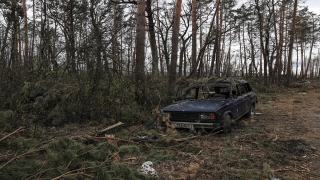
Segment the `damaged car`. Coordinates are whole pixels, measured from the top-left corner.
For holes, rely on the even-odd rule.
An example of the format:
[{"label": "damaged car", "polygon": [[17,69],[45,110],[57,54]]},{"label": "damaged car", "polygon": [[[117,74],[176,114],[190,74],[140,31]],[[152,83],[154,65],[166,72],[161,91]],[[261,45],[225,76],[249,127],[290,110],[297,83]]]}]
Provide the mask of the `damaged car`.
[{"label": "damaged car", "polygon": [[252,89],[248,82],[240,78],[223,78],[210,83],[210,81],[203,83],[202,81],[184,89],[182,95],[177,97],[175,102],[172,104],[163,108],[161,112],[168,114],[170,122],[177,128],[202,129],[215,129],[222,128],[224,132],[231,132],[231,126],[233,122],[244,116],[250,118],[254,113],[254,109],[258,101],[256,94]]}]

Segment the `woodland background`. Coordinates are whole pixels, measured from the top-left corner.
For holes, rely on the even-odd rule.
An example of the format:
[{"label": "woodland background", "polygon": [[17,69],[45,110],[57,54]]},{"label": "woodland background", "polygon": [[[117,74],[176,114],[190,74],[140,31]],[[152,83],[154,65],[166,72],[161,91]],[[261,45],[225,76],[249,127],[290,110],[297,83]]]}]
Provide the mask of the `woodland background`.
[{"label": "woodland background", "polygon": [[[300,0],[250,0],[239,6],[235,0],[224,0],[208,1],[200,0],[172,1],[150,0],[34,0],[30,1],[2,0],[0,4],[1,9],[0,44],[0,120],[1,135],[5,137],[8,133],[23,129],[23,137],[30,138],[37,142],[41,142],[41,138],[48,128],[59,127],[72,123],[92,125],[110,125],[119,121],[124,122],[126,127],[139,124],[148,124],[152,118],[152,111],[171,102],[175,94],[175,87],[188,80],[216,76],[240,76],[255,82],[255,90],[262,92],[270,92],[270,86],[288,86],[295,80],[315,79],[320,77],[320,54],[318,46],[320,39],[320,16],[309,11]],[[7,155],[21,148],[18,141],[10,145],[3,138],[0,142],[11,150],[2,147],[2,161],[6,162]],[[51,178],[60,173],[55,173]],[[6,163],[0,169],[6,167]]]}]

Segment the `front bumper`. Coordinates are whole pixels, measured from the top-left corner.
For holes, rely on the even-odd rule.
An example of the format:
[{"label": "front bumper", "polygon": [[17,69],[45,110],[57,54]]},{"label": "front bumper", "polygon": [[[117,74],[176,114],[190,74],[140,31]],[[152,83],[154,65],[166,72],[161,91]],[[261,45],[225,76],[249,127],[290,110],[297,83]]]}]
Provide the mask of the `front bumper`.
[{"label": "front bumper", "polygon": [[214,129],[221,128],[220,123],[203,123],[187,122],[183,122],[171,121],[171,122],[175,127],[176,128],[182,128],[186,129],[184,128],[191,129],[193,128],[198,129]]}]

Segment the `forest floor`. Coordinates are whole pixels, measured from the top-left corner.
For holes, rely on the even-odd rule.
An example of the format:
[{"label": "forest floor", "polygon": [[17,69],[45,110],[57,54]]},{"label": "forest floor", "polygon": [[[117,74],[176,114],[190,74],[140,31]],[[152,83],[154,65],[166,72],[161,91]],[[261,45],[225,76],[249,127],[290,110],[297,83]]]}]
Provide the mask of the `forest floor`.
[{"label": "forest floor", "polygon": [[[42,135],[43,141],[52,145],[42,147],[32,156],[41,160],[40,166],[48,170],[37,170],[16,177],[26,177],[30,179],[40,179],[44,177],[60,179],[71,177],[82,179],[90,177],[94,179],[101,179],[95,169],[101,166],[101,171],[108,168],[103,175],[112,179],[163,179],[221,179],[230,180],[234,179],[267,180],[315,180],[320,179],[320,90],[320,81],[311,82],[297,83],[290,88],[283,90],[277,90],[272,93],[257,93],[259,102],[256,107],[254,116],[249,119],[240,119],[233,127],[232,133],[226,134],[220,131],[209,132],[205,131],[178,131],[170,128],[165,132],[150,128],[146,125],[128,126],[124,125],[105,132],[103,136],[97,137],[91,136],[99,129],[104,129],[106,125],[102,124],[98,127],[91,124],[72,124],[61,127],[48,127]],[[7,172],[5,177],[13,177],[10,172],[20,168],[20,164],[24,163],[23,158],[29,163],[28,156],[24,155],[16,156],[2,166],[0,171]],[[149,160],[154,164],[148,169],[157,174],[142,176],[132,173],[134,171],[141,171],[141,165]],[[7,142],[2,141],[3,144],[7,143],[8,150],[2,153],[3,155],[12,153],[9,149],[15,147],[9,139]],[[152,139],[135,142],[131,137],[157,137]],[[81,166],[87,166],[89,159],[91,164],[96,164],[95,168],[85,168]],[[58,163],[59,154],[62,154],[61,163]],[[64,160],[71,151],[70,159]],[[81,173],[75,170],[80,167]],[[22,161],[12,161],[18,158]],[[58,149],[62,144],[64,148]],[[61,173],[61,168],[66,170]],[[52,159],[54,151],[56,155]],[[73,162],[78,164],[72,166]],[[52,172],[52,175],[45,172]]]}]

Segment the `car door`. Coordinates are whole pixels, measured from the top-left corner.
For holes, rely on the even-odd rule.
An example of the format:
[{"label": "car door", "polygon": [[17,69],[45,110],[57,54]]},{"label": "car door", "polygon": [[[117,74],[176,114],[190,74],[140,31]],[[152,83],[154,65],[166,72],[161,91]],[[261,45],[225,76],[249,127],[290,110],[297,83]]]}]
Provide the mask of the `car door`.
[{"label": "car door", "polygon": [[232,90],[232,96],[231,94],[232,100],[232,110],[231,110],[233,114],[234,118],[234,119],[238,119],[242,114],[240,113],[242,113],[241,106],[242,108],[243,99],[237,86]]},{"label": "car door", "polygon": [[250,107],[252,106],[250,105],[256,101],[256,97],[255,94],[252,89],[250,85],[248,84],[250,83],[245,83],[245,86],[248,92],[250,100],[249,99],[250,103],[249,101],[249,107]]},{"label": "car door", "polygon": [[250,96],[247,89],[244,84],[239,84],[236,86],[238,86],[240,93],[240,105],[239,109],[241,116],[245,114],[249,110],[251,106],[250,105]]}]

